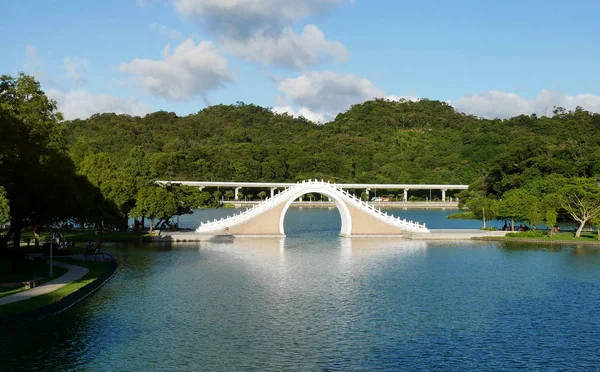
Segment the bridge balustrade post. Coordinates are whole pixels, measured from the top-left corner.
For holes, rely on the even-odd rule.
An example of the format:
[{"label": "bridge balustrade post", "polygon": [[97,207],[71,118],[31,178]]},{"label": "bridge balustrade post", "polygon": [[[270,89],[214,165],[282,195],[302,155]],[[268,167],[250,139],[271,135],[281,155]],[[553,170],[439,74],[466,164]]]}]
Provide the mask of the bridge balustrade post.
[{"label": "bridge balustrade post", "polygon": [[272,187],[270,191],[271,191],[271,197],[272,199],[275,195],[275,191],[277,190],[277,187]]}]

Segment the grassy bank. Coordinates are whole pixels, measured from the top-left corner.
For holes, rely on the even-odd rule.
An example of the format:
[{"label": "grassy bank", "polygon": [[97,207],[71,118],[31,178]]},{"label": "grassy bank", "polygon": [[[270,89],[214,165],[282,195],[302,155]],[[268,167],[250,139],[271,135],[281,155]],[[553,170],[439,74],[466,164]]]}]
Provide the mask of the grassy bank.
[{"label": "grassy bank", "polygon": [[[85,230],[81,229],[74,229],[69,231],[65,231],[63,235],[65,240],[79,242],[95,241],[101,239],[108,242],[131,241],[151,241],[152,235],[145,232],[134,232],[130,231],[122,232],[106,232],[101,235],[96,235],[94,230],[88,229]],[[34,233],[30,231],[21,233],[21,239],[23,240],[30,239],[33,245]],[[48,240],[50,239],[50,233],[45,232],[40,234],[41,241]]]},{"label": "grassy bank", "polygon": [[110,262],[94,262],[74,261],[62,259],[61,262],[67,263],[88,268],[89,272],[81,279],[66,285],[53,292],[47,294],[34,297],[30,299],[0,306],[0,316],[10,315],[37,309],[55,302],[68,295],[74,292],[95,280],[107,270],[111,267]]},{"label": "grassy bank", "polygon": [[506,241],[540,242],[565,243],[577,243],[596,244],[600,245],[597,232],[587,231],[582,232],[581,237],[575,237],[573,232],[564,232],[554,233],[550,237],[549,232],[537,230],[538,231],[519,232],[509,233],[504,237],[484,237],[483,240]]},{"label": "grassy bank", "polygon": [[38,260],[22,260],[19,264],[19,271],[15,273],[12,272],[12,260],[8,259],[2,259],[0,262],[0,298],[5,296],[23,291],[25,288],[22,282],[31,280],[35,278],[41,278],[40,280],[42,284],[52,280],[61,276],[67,272],[66,268],[55,266],[53,266],[53,275],[49,277],[49,264],[46,262]]}]

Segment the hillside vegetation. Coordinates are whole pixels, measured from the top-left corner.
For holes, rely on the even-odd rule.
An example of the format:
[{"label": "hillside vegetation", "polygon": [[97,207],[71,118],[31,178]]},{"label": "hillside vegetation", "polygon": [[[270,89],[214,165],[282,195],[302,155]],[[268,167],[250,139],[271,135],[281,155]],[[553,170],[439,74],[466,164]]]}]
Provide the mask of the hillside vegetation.
[{"label": "hillside vegetation", "polygon": [[600,115],[578,109],[569,113],[558,107],[553,117],[520,116],[505,120],[487,120],[457,112],[448,104],[437,101],[404,102],[376,100],[356,105],[324,125],[318,125],[301,118],[277,114],[266,108],[244,104],[213,106],[184,117],[161,111],[140,118],[126,115],[98,114],[87,119],[67,122],[72,157],[79,166],[90,153],[103,155],[118,168],[134,156],[142,156],[150,177],[177,180],[289,181],[317,177],[339,182],[380,183],[425,183],[468,184],[483,176],[490,176],[491,191],[499,196],[504,192],[540,175],[555,173],[570,177],[592,177],[600,173]]}]

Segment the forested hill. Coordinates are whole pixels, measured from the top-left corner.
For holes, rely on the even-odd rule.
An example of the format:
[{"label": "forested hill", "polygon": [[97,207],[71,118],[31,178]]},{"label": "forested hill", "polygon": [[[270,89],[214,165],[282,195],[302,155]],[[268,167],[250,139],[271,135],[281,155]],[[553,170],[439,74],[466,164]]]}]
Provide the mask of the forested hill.
[{"label": "forested hill", "polygon": [[273,113],[270,109],[246,104],[212,106],[197,113],[183,117],[160,111],[141,118],[126,115],[98,114],[87,119],[67,122],[72,157],[79,168],[89,155],[100,157],[112,167],[118,168],[133,158],[143,161],[152,177],[163,179],[262,181],[290,181],[317,177],[339,182],[382,183],[471,183],[482,176],[489,176],[491,190],[500,195],[506,189],[518,187],[527,180],[550,173],[559,173],[568,177],[600,175],[600,116],[581,109],[569,112],[557,107],[553,117],[520,116],[505,120],[487,120],[457,112],[448,104],[436,101],[403,102],[376,100],[354,106],[328,123],[319,125],[304,119]]}]

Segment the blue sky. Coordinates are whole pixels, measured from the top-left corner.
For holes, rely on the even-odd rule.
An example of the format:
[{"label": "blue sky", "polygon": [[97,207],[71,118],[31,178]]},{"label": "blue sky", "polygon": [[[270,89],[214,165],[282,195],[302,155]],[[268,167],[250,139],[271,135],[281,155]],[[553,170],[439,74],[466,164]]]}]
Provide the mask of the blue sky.
[{"label": "blue sky", "polygon": [[35,1],[0,1],[4,32],[0,36],[3,47],[0,73],[16,75],[20,71],[36,75],[49,95],[57,100],[66,118],[84,118],[98,112],[114,112],[138,115],[162,109],[183,115],[198,111],[210,104],[244,102],[257,104],[324,122],[350,106],[375,97],[416,99],[425,98],[447,101],[459,110],[485,117],[507,117],[523,113],[550,114],[555,104],[571,109],[578,105],[595,112],[600,112],[600,33],[596,27],[600,3],[593,1],[484,0],[407,2],[398,0],[174,0]]}]

